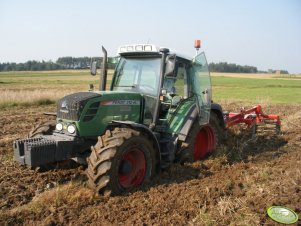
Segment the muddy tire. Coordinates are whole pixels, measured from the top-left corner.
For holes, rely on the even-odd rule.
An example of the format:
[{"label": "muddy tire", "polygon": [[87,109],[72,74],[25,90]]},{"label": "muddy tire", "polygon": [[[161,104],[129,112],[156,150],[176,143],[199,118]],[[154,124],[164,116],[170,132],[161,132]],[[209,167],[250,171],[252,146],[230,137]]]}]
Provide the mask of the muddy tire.
[{"label": "muddy tire", "polygon": [[51,135],[55,129],[56,123],[55,119],[44,123],[40,123],[37,125],[29,132],[28,137],[29,138],[36,137],[42,135]]},{"label": "muddy tire", "polygon": [[216,114],[211,112],[210,116],[209,125],[199,126],[198,120],[195,121],[190,130],[185,142],[182,143],[179,154],[178,155],[177,160],[182,164],[186,162],[190,162],[197,161],[204,158],[207,155],[213,152],[220,144],[223,138],[223,129],[220,125],[218,118]]},{"label": "muddy tire", "polygon": [[150,141],[147,136],[140,132],[129,128],[115,128],[113,131],[107,130],[103,136],[99,136],[96,145],[91,147],[91,155],[87,158],[88,166],[86,173],[88,177],[88,186],[100,194],[113,195],[117,195],[132,190],[133,188],[141,186],[144,182],[152,177],[155,173],[155,153],[153,145]]},{"label": "muddy tire", "polygon": [[213,112],[211,112],[210,117],[209,123],[211,127],[214,131],[215,139],[215,149],[221,145],[224,142],[225,138],[224,128],[223,128],[217,115]]}]

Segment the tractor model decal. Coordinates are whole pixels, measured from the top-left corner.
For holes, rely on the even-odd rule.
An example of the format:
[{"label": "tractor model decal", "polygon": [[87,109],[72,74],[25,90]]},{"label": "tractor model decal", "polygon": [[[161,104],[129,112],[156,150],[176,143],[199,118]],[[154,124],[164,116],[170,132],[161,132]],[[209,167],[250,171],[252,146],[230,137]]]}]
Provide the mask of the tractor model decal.
[{"label": "tractor model decal", "polygon": [[111,101],[103,101],[102,100],[101,105],[110,105],[108,106],[113,105],[140,105],[140,100],[113,100]]}]

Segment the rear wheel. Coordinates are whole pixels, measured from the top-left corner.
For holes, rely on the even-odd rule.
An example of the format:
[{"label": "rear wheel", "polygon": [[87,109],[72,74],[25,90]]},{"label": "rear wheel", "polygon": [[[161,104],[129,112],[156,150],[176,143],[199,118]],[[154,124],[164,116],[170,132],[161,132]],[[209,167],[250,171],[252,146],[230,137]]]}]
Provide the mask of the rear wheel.
[{"label": "rear wheel", "polygon": [[220,143],[222,139],[223,134],[223,130],[215,113],[211,112],[209,124],[204,126],[200,127],[197,119],[190,130],[185,142],[182,145],[178,158],[180,163],[197,161],[203,158],[207,155],[213,152]]},{"label": "rear wheel", "polygon": [[213,130],[215,137],[215,146],[214,150],[216,148],[223,143],[225,138],[224,129],[220,122],[220,121],[216,113],[212,112],[211,111],[210,117],[209,124]]},{"label": "rear wheel", "polygon": [[99,137],[96,145],[91,147],[91,154],[88,158],[88,167],[86,173],[88,177],[88,185],[98,193],[107,193],[115,195],[132,190],[134,188],[140,186],[155,173],[155,158],[153,146],[152,144],[146,136],[140,132],[127,128],[115,128],[113,131],[107,130],[105,134]]}]

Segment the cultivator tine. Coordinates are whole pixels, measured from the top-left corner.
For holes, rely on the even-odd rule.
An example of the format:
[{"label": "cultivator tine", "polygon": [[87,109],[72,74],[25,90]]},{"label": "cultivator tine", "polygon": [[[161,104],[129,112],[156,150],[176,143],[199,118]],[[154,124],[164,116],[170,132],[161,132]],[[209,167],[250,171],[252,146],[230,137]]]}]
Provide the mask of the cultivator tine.
[{"label": "cultivator tine", "polygon": [[280,127],[281,123],[280,118],[278,115],[267,115],[262,112],[262,109],[260,105],[259,105],[247,110],[246,111],[243,107],[240,113],[232,113],[224,114],[226,124],[227,128],[238,124],[243,123],[247,124],[248,128],[254,127],[253,134],[254,135],[280,134]]},{"label": "cultivator tine", "polygon": [[272,119],[263,119],[260,123],[256,124],[256,134],[259,135],[272,135],[276,134],[277,136],[280,132],[280,124],[276,121]]}]

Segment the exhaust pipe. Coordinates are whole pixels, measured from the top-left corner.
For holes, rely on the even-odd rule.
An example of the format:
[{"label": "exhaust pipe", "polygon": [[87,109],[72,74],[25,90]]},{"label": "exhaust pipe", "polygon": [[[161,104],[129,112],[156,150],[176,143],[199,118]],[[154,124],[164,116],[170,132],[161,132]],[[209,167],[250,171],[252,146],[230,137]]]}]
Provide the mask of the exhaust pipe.
[{"label": "exhaust pipe", "polygon": [[102,64],[102,68],[100,76],[100,81],[99,90],[101,91],[105,91],[106,89],[107,72],[107,53],[106,49],[102,46],[103,58]]}]

